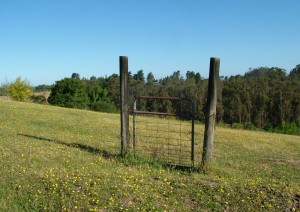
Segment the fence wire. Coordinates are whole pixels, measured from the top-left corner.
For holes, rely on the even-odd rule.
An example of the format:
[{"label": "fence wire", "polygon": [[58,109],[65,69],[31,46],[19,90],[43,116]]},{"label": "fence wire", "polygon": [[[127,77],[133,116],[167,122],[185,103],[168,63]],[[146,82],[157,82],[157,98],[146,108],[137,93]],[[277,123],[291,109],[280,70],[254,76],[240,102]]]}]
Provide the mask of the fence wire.
[{"label": "fence wire", "polygon": [[184,121],[172,114],[166,114],[158,113],[158,115],[154,112],[151,113],[138,111],[139,112],[134,113],[134,128],[133,132],[134,142],[134,151],[135,155],[144,156],[149,157],[167,164],[171,165],[189,167],[194,167],[195,163],[195,155],[194,148],[195,150],[194,138],[193,121]]}]

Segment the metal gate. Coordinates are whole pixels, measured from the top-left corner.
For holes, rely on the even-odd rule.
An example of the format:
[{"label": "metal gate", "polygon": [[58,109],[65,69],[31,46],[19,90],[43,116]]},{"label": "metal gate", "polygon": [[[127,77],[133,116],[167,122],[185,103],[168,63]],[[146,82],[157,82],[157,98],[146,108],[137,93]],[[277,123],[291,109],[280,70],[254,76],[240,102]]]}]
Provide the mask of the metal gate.
[{"label": "metal gate", "polygon": [[[195,132],[194,127],[195,109],[195,105],[192,100],[175,97],[140,96],[136,98],[134,102],[133,121],[133,145],[134,155],[150,157],[163,163],[171,165],[189,167],[194,167],[195,158],[194,153],[194,137]],[[155,104],[158,100],[160,102],[159,106],[163,105],[166,107],[155,108]],[[172,112],[167,111],[167,107],[172,108]]]}]

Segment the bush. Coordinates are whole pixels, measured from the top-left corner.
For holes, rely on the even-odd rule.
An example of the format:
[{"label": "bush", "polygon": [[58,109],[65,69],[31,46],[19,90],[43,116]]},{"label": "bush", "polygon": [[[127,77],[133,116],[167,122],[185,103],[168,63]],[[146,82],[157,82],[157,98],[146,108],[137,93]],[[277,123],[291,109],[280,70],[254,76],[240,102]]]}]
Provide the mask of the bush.
[{"label": "bush", "polygon": [[49,95],[48,101],[50,104],[63,107],[76,108],[83,109],[88,108],[89,103],[89,99],[87,94],[87,90],[86,83],[83,81],[79,79],[75,78],[66,78],[64,79],[56,82],[56,84],[52,87],[50,97]]},{"label": "bush", "polygon": [[30,84],[27,80],[22,80],[21,77],[18,77],[14,83],[11,83],[8,85],[6,90],[7,92],[13,100],[18,101],[24,101],[28,99],[33,93],[33,89]]},{"label": "bush", "polygon": [[114,113],[118,112],[118,111],[117,107],[113,104],[109,102],[103,101],[97,101],[99,102],[92,103],[91,108],[91,110],[105,112],[110,113]]},{"label": "bush", "polygon": [[297,125],[296,123],[283,123],[281,127],[280,128],[283,132],[285,134],[289,134],[300,135],[300,129]]},{"label": "bush", "polygon": [[7,92],[6,94],[6,88],[3,86],[1,86],[0,89],[0,96],[6,96]]},{"label": "bush", "polygon": [[297,124],[293,122],[294,123],[284,123],[280,126],[279,127],[271,128],[271,127],[266,130],[269,132],[280,133],[285,134],[296,135],[300,135],[300,129],[297,125]]},{"label": "bush", "polygon": [[231,128],[236,129],[244,129],[244,128],[243,124],[239,123],[233,123],[231,126]]},{"label": "bush", "polygon": [[254,126],[255,125],[250,122],[247,123],[246,124],[245,122],[244,129],[251,130],[256,130],[256,127]]}]

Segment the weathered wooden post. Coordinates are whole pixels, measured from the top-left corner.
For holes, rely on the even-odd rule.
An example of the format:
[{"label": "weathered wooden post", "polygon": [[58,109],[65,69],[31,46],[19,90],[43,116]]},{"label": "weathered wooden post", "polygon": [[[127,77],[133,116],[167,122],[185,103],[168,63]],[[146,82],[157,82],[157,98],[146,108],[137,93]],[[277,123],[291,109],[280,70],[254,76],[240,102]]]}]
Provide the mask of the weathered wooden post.
[{"label": "weathered wooden post", "polygon": [[205,115],[205,124],[204,141],[203,146],[202,163],[201,165],[202,171],[207,172],[212,158],[213,145],[215,126],[216,115],[217,95],[217,84],[219,79],[219,75],[220,59],[218,58],[210,58],[210,66],[209,75],[208,90],[207,101]]},{"label": "weathered wooden post", "polygon": [[129,153],[130,142],[129,125],[129,112],[128,101],[129,97],[128,78],[128,57],[124,56],[120,56],[119,58],[120,68],[120,90],[121,110],[121,155],[124,156]]}]

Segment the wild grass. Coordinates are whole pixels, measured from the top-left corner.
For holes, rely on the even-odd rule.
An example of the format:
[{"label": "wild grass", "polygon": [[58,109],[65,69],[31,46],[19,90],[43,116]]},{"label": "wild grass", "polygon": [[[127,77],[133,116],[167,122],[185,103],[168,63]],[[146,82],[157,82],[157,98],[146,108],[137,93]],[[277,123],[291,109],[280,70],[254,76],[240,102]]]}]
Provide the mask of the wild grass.
[{"label": "wild grass", "polygon": [[[7,211],[260,211],[264,210],[275,211],[300,211],[300,136],[295,136],[229,129],[217,127],[216,132],[213,163],[210,172],[206,174],[175,169],[145,158],[121,158],[117,155],[120,151],[119,142],[120,138],[119,115],[92,112],[27,103],[19,103],[7,100],[0,100],[0,211]],[[199,149],[202,145],[203,125],[197,124],[196,129]],[[196,154],[197,160],[201,160],[201,154]]]}]

